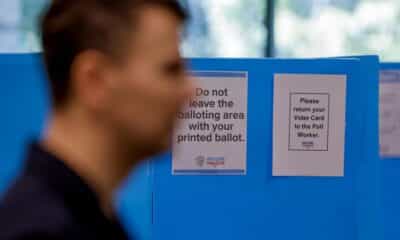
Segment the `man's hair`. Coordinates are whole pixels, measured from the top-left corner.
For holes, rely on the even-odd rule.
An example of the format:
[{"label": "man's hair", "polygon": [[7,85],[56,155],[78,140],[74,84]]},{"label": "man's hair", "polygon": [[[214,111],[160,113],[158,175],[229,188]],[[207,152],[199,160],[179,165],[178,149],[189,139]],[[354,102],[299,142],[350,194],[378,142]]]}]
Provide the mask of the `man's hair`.
[{"label": "man's hair", "polygon": [[132,33],[138,20],[138,15],[143,8],[149,6],[158,6],[166,9],[183,21],[186,19],[186,14],[177,1],[173,0],[52,0],[49,7],[43,16],[41,24],[41,36],[44,59],[50,83],[53,102],[56,108],[66,102],[70,89],[70,70],[75,58],[84,51],[91,49],[97,50],[114,57],[118,56],[122,54],[121,45],[124,46],[124,40],[130,36],[126,33]]}]

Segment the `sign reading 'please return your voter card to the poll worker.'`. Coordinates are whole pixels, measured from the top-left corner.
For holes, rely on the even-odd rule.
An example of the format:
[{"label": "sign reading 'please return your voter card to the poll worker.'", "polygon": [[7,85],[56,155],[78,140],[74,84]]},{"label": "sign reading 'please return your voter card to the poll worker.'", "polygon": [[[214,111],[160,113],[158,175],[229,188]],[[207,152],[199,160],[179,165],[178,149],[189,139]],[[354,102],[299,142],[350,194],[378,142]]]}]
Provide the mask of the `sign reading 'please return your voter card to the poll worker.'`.
[{"label": "sign reading 'please return your voter card to the poll worker.'", "polygon": [[274,111],[273,144],[273,176],[344,176],[344,158],[346,91],[346,75],[291,74],[276,74],[274,78]]},{"label": "sign reading 'please return your voter card to the poll worker.'", "polygon": [[198,86],[195,98],[191,99],[183,111],[178,114],[179,125],[173,136],[173,150],[172,173],[178,175],[186,174],[209,175],[242,175],[246,174],[246,153],[247,131],[247,99],[248,81],[246,72],[192,72],[193,76]]}]

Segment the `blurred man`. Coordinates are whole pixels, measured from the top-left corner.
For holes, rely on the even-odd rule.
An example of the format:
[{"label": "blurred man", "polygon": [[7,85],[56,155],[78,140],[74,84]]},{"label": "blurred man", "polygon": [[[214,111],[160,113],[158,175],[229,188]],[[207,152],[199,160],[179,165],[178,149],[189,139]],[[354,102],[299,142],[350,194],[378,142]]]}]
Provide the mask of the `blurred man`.
[{"label": "blurred man", "polygon": [[42,141],[33,144],[29,150],[25,169],[0,204],[0,239],[114,239],[128,239],[115,216],[113,205],[113,193],[132,168],[144,159],[167,149],[170,144],[171,134],[177,113],[187,99],[191,96],[193,87],[186,77],[183,63],[179,53],[180,28],[186,16],[175,0],[54,0],[45,14],[41,25],[43,52],[53,97],[53,112]]}]

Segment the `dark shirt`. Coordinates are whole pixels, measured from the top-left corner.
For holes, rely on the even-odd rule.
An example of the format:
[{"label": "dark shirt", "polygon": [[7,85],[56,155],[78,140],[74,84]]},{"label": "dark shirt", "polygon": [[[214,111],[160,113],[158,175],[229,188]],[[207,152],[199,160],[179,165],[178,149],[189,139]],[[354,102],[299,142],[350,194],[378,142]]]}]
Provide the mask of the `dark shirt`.
[{"label": "dark shirt", "polygon": [[5,195],[0,203],[0,240],[24,240],[39,239],[43,240],[52,239],[56,240],[103,239],[121,240],[128,238],[120,224],[116,219],[111,220],[105,216],[101,210],[97,197],[94,193],[82,179],[65,165],[60,159],[46,151],[37,144],[33,144],[30,148],[28,154],[25,168],[21,175]]}]

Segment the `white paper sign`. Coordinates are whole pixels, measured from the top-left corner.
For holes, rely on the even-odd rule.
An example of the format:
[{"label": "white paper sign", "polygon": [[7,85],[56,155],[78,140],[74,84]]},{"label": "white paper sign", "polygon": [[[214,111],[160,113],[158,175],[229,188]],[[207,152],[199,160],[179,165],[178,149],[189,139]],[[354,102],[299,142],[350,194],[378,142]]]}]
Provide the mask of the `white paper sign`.
[{"label": "white paper sign", "polygon": [[400,157],[400,71],[395,71],[391,70],[389,71],[382,71],[380,75],[380,143],[380,155],[383,157]]},{"label": "white paper sign", "polygon": [[181,122],[174,134],[172,173],[178,175],[246,175],[247,110],[247,88],[248,84],[246,72],[195,72],[196,80],[198,87],[196,90],[196,97],[189,102],[184,110],[177,115]]},{"label": "white paper sign", "polygon": [[344,176],[344,160],[345,126],[346,76],[342,75],[289,74],[276,74],[274,77],[274,116],[273,139],[273,176]]}]

